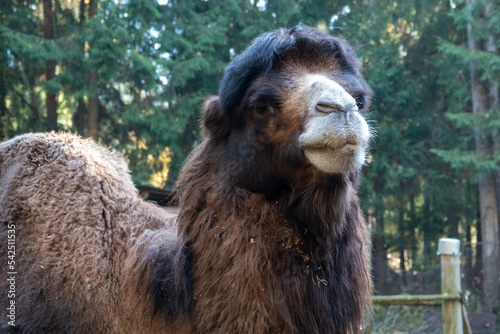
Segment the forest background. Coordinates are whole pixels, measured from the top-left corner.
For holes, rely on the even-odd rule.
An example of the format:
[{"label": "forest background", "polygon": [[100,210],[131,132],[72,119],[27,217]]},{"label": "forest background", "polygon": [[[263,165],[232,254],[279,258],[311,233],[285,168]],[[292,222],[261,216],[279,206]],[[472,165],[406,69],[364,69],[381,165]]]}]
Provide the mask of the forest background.
[{"label": "forest background", "polygon": [[367,219],[373,231],[373,274],[378,294],[439,292],[439,259],[436,252],[438,237],[455,237],[462,241],[464,283],[475,311],[500,313],[500,257],[499,253],[500,177],[500,54],[500,3],[496,0],[419,1],[355,0],[345,1],[291,0],[1,0],[0,5],[0,141],[22,133],[51,130],[76,132],[121,152],[127,161],[136,184],[171,188],[186,156],[202,140],[197,124],[203,97],[216,94],[225,66],[257,36],[264,32],[301,23],[311,25],[335,35],[344,35],[358,51],[367,80],[375,92],[373,108],[368,117],[378,134],[368,159],[359,193]]}]

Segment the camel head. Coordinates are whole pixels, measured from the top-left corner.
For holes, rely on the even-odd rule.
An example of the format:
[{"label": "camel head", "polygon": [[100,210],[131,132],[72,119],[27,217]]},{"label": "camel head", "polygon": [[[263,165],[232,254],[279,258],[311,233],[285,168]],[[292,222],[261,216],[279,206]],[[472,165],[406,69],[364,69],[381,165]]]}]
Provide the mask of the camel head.
[{"label": "camel head", "polygon": [[361,75],[359,62],[352,49],[343,39],[331,36],[314,28],[300,25],[290,29],[282,29],[263,35],[256,39],[250,47],[232,61],[227,68],[220,87],[219,95],[206,100],[202,121],[205,132],[213,144],[224,148],[225,155],[219,158],[231,162],[228,168],[237,181],[250,190],[278,192],[295,184],[322,174],[332,175],[357,173],[363,165],[372,133],[364,117],[371,101],[371,91]]}]

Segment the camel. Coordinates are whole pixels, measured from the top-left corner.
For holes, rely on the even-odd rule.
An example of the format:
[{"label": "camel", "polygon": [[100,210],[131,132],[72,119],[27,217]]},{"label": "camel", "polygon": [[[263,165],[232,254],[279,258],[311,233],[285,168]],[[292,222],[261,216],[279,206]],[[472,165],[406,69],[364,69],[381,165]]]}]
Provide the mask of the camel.
[{"label": "camel", "polygon": [[[15,239],[14,274],[0,273],[2,295],[13,286],[15,297],[1,297],[0,324],[22,333],[360,333],[369,311],[372,288],[369,270],[370,236],[360,208],[356,191],[372,134],[364,116],[370,106],[371,92],[361,74],[359,61],[346,41],[303,25],[281,29],[260,36],[227,66],[217,96],[209,97],[204,104],[200,122],[204,139],[188,157],[177,182],[180,211],[177,217],[139,198],[124,161],[116,153],[68,133],[24,134],[0,144],[0,233],[3,241],[13,234]],[[1,258],[6,259],[10,254],[5,241],[0,249]]]}]

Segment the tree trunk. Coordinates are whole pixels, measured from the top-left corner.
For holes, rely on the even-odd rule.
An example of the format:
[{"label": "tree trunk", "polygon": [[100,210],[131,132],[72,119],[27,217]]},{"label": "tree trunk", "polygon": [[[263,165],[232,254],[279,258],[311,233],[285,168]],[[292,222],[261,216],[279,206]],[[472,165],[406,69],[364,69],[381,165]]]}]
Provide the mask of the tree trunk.
[{"label": "tree trunk", "polygon": [[[500,254],[498,244],[498,231],[499,227],[497,206],[495,192],[495,181],[494,173],[485,171],[478,174],[480,220],[481,222],[483,265],[483,310],[487,312],[491,312],[497,300],[498,292],[498,281],[500,272],[498,261]],[[481,75],[476,67],[474,62],[470,60],[471,89],[472,95],[473,113],[478,119],[482,119],[486,113],[488,113],[490,97],[487,88],[487,83],[481,80]],[[491,144],[488,137],[483,133],[479,122],[477,120],[474,130],[474,135],[476,150],[479,161],[483,161],[492,155],[492,151]],[[469,50],[474,51],[481,50],[480,42],[474,35],[472,24],[468,22],[468,40]],[[474,0],[467,0],[468,9],[473,5]]]},{"label": "tree trunk", "polygon": [[[490,81],[490,92],[489,96],[490,108],[498,111],[496,112],[500,112],[500,86],[499,82]],[[488,34],[487,51],[498,55],[497,43],[495,33],[490,27]],[[495,192],[497,208],[498,217],[497,218],[500,225],[500,169],[495,174]],[[494,16],[494,7],[492,3],[488,3],[485,9],[485,15],[488,21]],[[494,151],[496,155],[500,155],[500,135],[497,134],[496,138],[493,138],[494,147]],[[500,242],[500,238],[498,241]]]},{"label": "tree trunk", "polygon": [[97,89],[97,73],[92,71],[89,75],[89,87],[88,114],[88,137],[90,137],[97,141],[98,141],[99,137],[99,105]]},{"label": "tree trunk", "polygon": [[472,226],[468,224],[465,228],[465,236],[466,242],[464,246],[465,260],[464,270],[465,270],[464,274],[465,280],[465,288],[473,288],[473,277],[474,279],[473,270],[473,256],[472,237],[472,230],[471,232]]},{"label": "tree trunk", "polygon": [[[44,39],[54,39],[54,12],[52,6],[52,0],[43,0],[44,22]],[[49,130],[57,130],[57,94],[47,91],[46,96],[46,102],[47,118]],[[45,66],[45,76],[47,82],[54,78],[55,74],[55,68],[56,64],[55,60],[47,60]]]},{"label": "tree trunk", "polygon": [[374,258],[373,262],[375,290],[379,293],[383,294],[386,290],[388,268],[387,267],[387,252],[385,246],[384,223],[383,211],[381,211],[383,205],[378,207],[375,211],[376,223],[374,234],[374,240],[373,244],[374,250]]},{"label": "tree trunk", "polygon": [[7,110],[6,104],[7,90],[7,85],[4,79],[6,76],[4,72],[7,68],[7,62],[4,55],[0,53],[0,141],[7,137],[7,131],[3,128],[7,122],[6,118]]},{"label": "tree trunk", "polygon": [[6,137],[6,132],[4,128],[4,124],[6,124],[6,120],[4,119],[6,114],[6,102],[5,104],[6,94],[5,89],[0,84],[0,141],[7,138]]},{"label": "tree trunk", "polygon": [[[7,109],[6,100],[8,92],[7,81],[7,74],[9,70],[7,54],[3,48],[1,53],[0,51],[0,141],[7,138],[8,134],[7,127]],[[7,15],[11,15],[13,7],[9,2],[0,4],[0,10]],[[8,42],[5,37],[0,34],[0,44],[2,47],[8,45]]]},{"label": "tree trunk", "polygon": [[39,96],[35,90],[36,84],[36,80],[37,72],[32,68],[36,65],[32,63],[28,59],[24,58],[23,63],[27,77],[28,86],[27,88],[29,96],[29,107],[30,111],[29,120],[29,127],[30,131],[36,131],[45,130],[45,128],[41,128],[39,124],[43,124],[42,118],[43,118],[41,109],[39,111],[39,106],[41,105],[41,101],[39,100]]},{"label": "tree trunk", "polygon": [[483,290],[483,272],[482,267],[483,269],[482,242],[482,232],[480,219],[479,200],[478,198],[478,203],[476,231],[476,237],[477,241],[476,248],[476,256],[474,266],[474,275],[478,278],[476,282],[476,286],[482,290]]},{"label": "tree trunk", "polygon": [[373,272],[375,291],[381,294],[385,293],[387,289],[387,276],[388,272],[387,261],[387,252],[385,242],[384,213],[385,210],[382,195],[381,196],[383,182],[385,181],[382,175],[379,175],[375,181],[374,190],[376,195],[375,210],[374,214],[375,216],[375,227],[373,233]]},{"label": "tree trunk", "polygon": [[[90,137],[97,141],[98,141],[99,137],[99,111],[98,88],[98,76],[97,69],[92,69],[89,74],[89,88],[88,111],[88,137]],[[97,1],[99,0],[91,0],[89,6],[89,19],[96,18]],[[93,52],[90,50],[90,54]]]},{"label": "tree trunk", "polygon": [[403,286],[407,286],[406,272],[406,268],[405,263],[406,265],[405,248],[406,242],[405,233],[404,210],[404,202],[402,199],[398,204],[399,208],[398,221],[398,234],[399,238],[398,245],[399,251],[400,267],[402,278],[402,282]]},{"label": "tree trunk", "polygon": [[448,225],[450,228],[448,233],[449,237],[454,238],[460,239],[459,230],[459,218],[460,218],[458,214],[460,212],[455,208],[449,208],[447,216],[448,218]]},{"label": "tree trunk", "polygon": [[422,222],[423,242],[423,266],[424,270],[430,269],[432,265],[432,261],[435,251],[432,247],[432,242],[434,239],[434,234],[432,230],[432,223],[429,219],[430,215],[431,204],[428,192],[426,189],[429,186],[427,180],[424,186],[424,202],[422,214],[424,221]]},{"label": "tree trunk", "polygon": [[85,119],[86,107],[83,98],[79,98],[78,100],[78,104],[77,109],[73,116],[73,123],[76,129],[76,132],[80,135],[84,136],[85,134]]},{"label": "tree trunk", "polygon": [[479,191],[481,218],[482,241],[483,239],[482,248],[483,276],[483,297],[484,295],[483,306],[485,311],[490,312],[497,301],[499,277],[500,272],[498,264],[500,257],[498,242],[498,218],[492,173],[484,173],[480,176],[479,183]]},{"label": "tree trunk", "polygon": [[410,230],[411,236],[410,234],[411,240],[411,258],[413,266],[417,261],[418,252],[417,243],[417,238],[415,225],[416,219],[415,201],[414,196],[415,198],[413,191],[412,191],[409,196],[410,208]]},{"label": "tree trunk", "polygon": [[[86,108],[84,99],[81,96],[78,100],[78,104],[76,112],[73,115],[73,123],[77,133],[82,136],[85,136],[85,122]],[[80,1],[80,5],[79,24],[81,30],[85,22],[85,12],[86,6],[85,1]],[[84,59],[84,44],[82,44],[81,47],[82,59]],[[82,64],[82,75],[85,75]]]},{"label": "tree trunk", "polygon": [[80,9],[79,18],[79,26],[82,27],[85,21],[85,13],[86,5],[85,1],[80,1],[80,6],[79,11]]},{"label": "tree trunk", "polygon": [[[496,172],[495,177],[495,192],[497,208],[498,217],[499,225],[499,232],[500,230],[500,170]],[[497,155],[500,155],[500,147],[499,147],[495,149]],[[500,244],[500,234],[499,237],[498,241]],[[496,139],[500,141],[500,138]],[[497,146],[500,146],[500,144],[497,144]]]}]

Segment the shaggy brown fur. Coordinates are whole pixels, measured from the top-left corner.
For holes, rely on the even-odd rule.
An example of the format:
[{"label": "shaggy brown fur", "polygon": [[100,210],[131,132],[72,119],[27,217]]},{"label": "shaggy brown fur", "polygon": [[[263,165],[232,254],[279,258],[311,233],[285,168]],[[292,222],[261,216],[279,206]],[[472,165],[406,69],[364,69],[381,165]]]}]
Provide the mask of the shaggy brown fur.
[{"label": "shaggy brown fur", "polygon": [[307,27],[300,26],[290,30],[281,30],[261,37],[229,66],[222,82],[219,96],[206,101],[203,122],[208,137],[191,155],[182,171],[179,183],[182,198],[178,220],[180,232],[184,241],[192,250],[195,303],[193,330],[198,333],[358,333],[370,304],[371,286],[368,255],[369,235],[358,204],[355,188],[359,175],[357,170],[347,174],[327,174],[318,170],[307,161],[297,143],[307,117],[302,94],[298,93],[302,75],[309,73],[323,73],[367,105],[370,99],[370,91],[359,74],[358,63],[351,50],[343,41]]},{"label": "shaggy brown fur", "polygon": [[[0,233],[2,240],[0,257],[7,260],[6,238],[8,225],[15,224],[16,252],[16,297],[16,330],[22,333],[161,333],[165,327],[164,320],[158,317],[151,322],[154,301],[147,297],[147,285],[154,263],[144,260],[148,252],[168,251],[178,247],[174,219],[159,208],[140,199],[122,159],[89,140],[82,140],[71,134],[25,134],[0,145]],[[4,267],[0,273],[1,295],[0,324],[7,325],[7,306],[11,299],[7,298],[6,271]]]},{"label": "shaggy brown fur", "polygon": [[[282,29],[260,37],[228,66],[218,96],[207,99],[201,124],[206,138],[188,159],[179,179],[180,213],[176,223],[160,209],[139,199],[123,162],[109,151],[70,135],[38,134],[21,136],[0,145],[0,212],[2,219],[0,234],[6,237],[8,224],[16,224],[17,271],[16,322],[21,333],[311,333],[359,333],[370,304],[371,284],[369,273],[369,235],[359,207],[356,191],[359,175],[359,166],[345,173],[325,173],[308,161],[297,141],[311,116],[306,112],[307,96],[301,93],[305,76],[319,74],[335,82],[356,101],[359,109],[368,108],[370,91],[360,74],[358,62],[349,46],[343,41],[304,25],[288,30]],[[2,295],[0,324],[6,322],[6,305]],[[2,293],[6,292],[4,271],[0,275]],[[347,139],[355,144],[358,136]],[[6,258],[3,244],[0,256]]]}]

